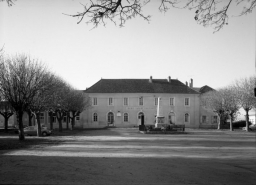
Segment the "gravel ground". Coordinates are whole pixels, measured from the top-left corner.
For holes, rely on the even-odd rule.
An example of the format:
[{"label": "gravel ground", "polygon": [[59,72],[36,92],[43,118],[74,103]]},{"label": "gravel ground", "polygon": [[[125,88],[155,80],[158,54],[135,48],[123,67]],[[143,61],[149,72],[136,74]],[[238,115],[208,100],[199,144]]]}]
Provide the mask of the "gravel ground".
[{"label": "gravel ground", "polygon": [[61,134],[57,133],[53,136],[40,138],[34,137],[26,137],[26,141],[20,142],[17,135],[0,134],[0,184],[128,184],[126,185],[135,184],[193,184],[212,185],[219,184],[225,185],[255,184],[256,180],[256,132],[251,132],[235,131],[233,132],[227,131],[187,129],[185,134],[172,134],[168,135],[152,134],[143,134],[139,133],[137,128],[124,129],[120,128],[111,128],[113,129],[69,131],[65,131]]}]

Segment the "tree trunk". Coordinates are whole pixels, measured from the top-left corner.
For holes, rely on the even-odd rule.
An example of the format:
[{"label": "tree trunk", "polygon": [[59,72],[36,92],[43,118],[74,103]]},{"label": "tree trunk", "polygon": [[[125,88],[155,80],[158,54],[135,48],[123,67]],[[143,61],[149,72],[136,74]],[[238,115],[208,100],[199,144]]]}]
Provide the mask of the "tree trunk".
[{"label": "tree trunk", "polygon": [[23,111],[17,111],[16,114],[17,112],[17,117],[19,125],[19,140],[21,141],[25,140],[24,132],[23,125],[23,119],[22,121],[23,115]]},{"label": "tree trunk", "polygon": [[69,130],[69,116],[67,114],[66,125],[66,129]]},{"label": "tree trunk", "polygon": [[57,112],[56,110],[56,115],[59,125],[59,132],[62,132],[62,122],[63,116],[63,112],[60,111],[62,110],[58,110]]},{"label": "tree trunk", "polygon": [[73,131],[75,124],[75,122],[76,112],[74,111],[72,111],[71,117],[72,115],[71,120],[72,124],[71,122],[72,129]]},{"label": "tree trunk", "polygon": [[33,113],[32,115],[31,111],[27,111],[28,116],[29,120],[29,126],[30,126],[34,125],[32,123]]},{"label": "tree trunk", "polygon": [[220,113],[218,116],[219,116],[218,123],[217,130],[220,130],[221,121],[222,117]]},{"label": "tree trunk", "polygon": [[246,111],[246,130],[248,133],[249,129],[249,113],[248,115],[249,110],[248,109],[244,110]]},{"label": "tree trunk", "polygon": [[62,119],[58,119],[59,125],[59,132],[62,132]]},{"label": "tree trunk", "polygon": [[75,121],[75,117],[72,117],[72,131],[74,129]]},{"label": "tree trunk", "polygon": [[4,116],[5,127],[5,131],[7,134],[8,130],[8,118],[10,117]]},{"label": "tree trunk", "polygon": [[230,117],[230,131],[233,131],[233,123],[232,118],[233,120],[233,114],[231,112]]},{"label": "tree trunk", "polygon": [[50,129],[53,130],[53,113],[51,112],[49,112],[50,120]]},{"label": "tree trunk", "polygon": [[40,112],[36,114],[37,128],[37,136],[40,137],[42,136],[41,132],[41,128],[40,117]]}]

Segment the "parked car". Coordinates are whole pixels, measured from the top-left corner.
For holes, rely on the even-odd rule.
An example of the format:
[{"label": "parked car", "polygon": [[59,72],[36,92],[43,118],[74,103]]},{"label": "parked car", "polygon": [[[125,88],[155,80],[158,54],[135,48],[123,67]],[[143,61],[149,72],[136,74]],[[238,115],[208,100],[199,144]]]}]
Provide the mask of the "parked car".
[{"label": "parked car", "polygon": [[[249,128],[250,131],[256,131],[256,124],[252,124],[254,125],[250,125]],[[246,127],[243,127],[242,130],[246,130]]]},{"label": "parked car", "polygon": [[[29,126],[25,128],[24,129],[24,134],[30,136],[34,136],[32,135],[36,136],[37,134],[37,126]],[[47,127],[43,126],[42,128],[41,126],[41,132],[42,136],[52,135],[51,134],[53,133],[51,129],[50,131]]]},{"label": "parked car", "polygon": [[254,131],[256,131],[256,124],[251,125],[249,126],[249,130]]}]

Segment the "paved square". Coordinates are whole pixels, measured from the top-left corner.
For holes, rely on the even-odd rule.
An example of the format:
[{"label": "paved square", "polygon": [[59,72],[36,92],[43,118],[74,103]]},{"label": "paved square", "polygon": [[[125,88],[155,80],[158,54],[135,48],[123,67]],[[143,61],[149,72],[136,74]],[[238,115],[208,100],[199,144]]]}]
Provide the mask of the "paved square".
[{"label": "paved square", "polygon": [[[9,150],[1,151],[0,165],[0,184],[12,183],[13,184],[128,184],[218,184],[255,184],[256,180],[256,132],[248,133],[241,131],[230,132],[230,131],[205,130],[187,129],[186,134],[158,135],[140,134],[137,129],[114,128],[103,130],[87,130],[79,132],[72,136],[54,136],[42,138],[46,141],[55,140],[61,143],[57,145],[48,145],[16,150]],[[34,139],[34,137],[26,137],[26,139]]]}]

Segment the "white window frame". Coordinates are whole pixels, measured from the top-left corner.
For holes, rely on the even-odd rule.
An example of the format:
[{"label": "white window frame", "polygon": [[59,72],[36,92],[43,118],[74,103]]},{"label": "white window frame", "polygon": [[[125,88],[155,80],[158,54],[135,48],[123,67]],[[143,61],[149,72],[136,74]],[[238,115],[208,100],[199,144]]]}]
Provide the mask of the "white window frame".
[{"label": "white window frame", "polygon": [[[98,122],[98,115],[95,111],[92,116],[93,123],[94,122]],[[96,119],[95,120],[95,118],[96,118]]]},{"label": "white window frame", "polygon": [[156,96],[154,100],[154,105],[157,106],[158,104],[158,98]]},{"label": "white window frame", "polygon": [[[213,124],[217,124],[218,122],[218,116],[215,115],[215,116],[212,116],[212,122]],[[216,120],[216,122],[214,121]],[[216,116],[216,119],[215,118]]]},{"label": "white window frame", "polygon": [[[202,116],[201,120],[202,118],[201,123],[207,123],[207,116],[206,115],[202,115]],[[204,118],[205,118],[205,119],[204,120]]]},{"label": "white window frame", "polygon": [[142,96],[140,98],[139,96],[138,102],[139,106],[143,106],[144,104],[144,100]]},{"label": "white window frame", "polygon": [[91,98],[93,99],[93,103],[92,101],[93,105],[93,106],[97,106],[98,104],[98,98],[96,97]]},{"label": "white window frame", "polygon": [[[123,118],[124,123],[125,122],[129,122],[129,114],[127,113],[122,114],[124,115]],[[126,117],[127,114],[127,120],[125,119]]]},{"label": "white window frame", "polygon": [[[190,123],[190,114],[189,113],[185,113],[184,116],[184,123]],[[186,120],[186,115],[188,115],[187,119],[189,120]]]},{"label": "white window frame", "polygon": [[123,102],[124,107],[125,106],[129,106],[129,98],[128,97],[124,97]]},{"label": "white window frame", "polygon": [[[189,107],[190,105],[190,99],[191,98],[187,97],[185,98],[184,99],[184,106]],[[189,101],[186,101],[187,100]],[[187,105],[187,103],[188,103],[188,104]]]},{"label": "white window frame", "polygon": [[[174,97],[170,97],[169,102],[170,107],[171,106],[175,106],[175,98]],[[172,103],[171,105],[171,100],[173,100]]]},{"label": "white window frame", "polygon": [[109,97],[108,100],[108,106],[114,106],[114,101],[113,97]]}]

